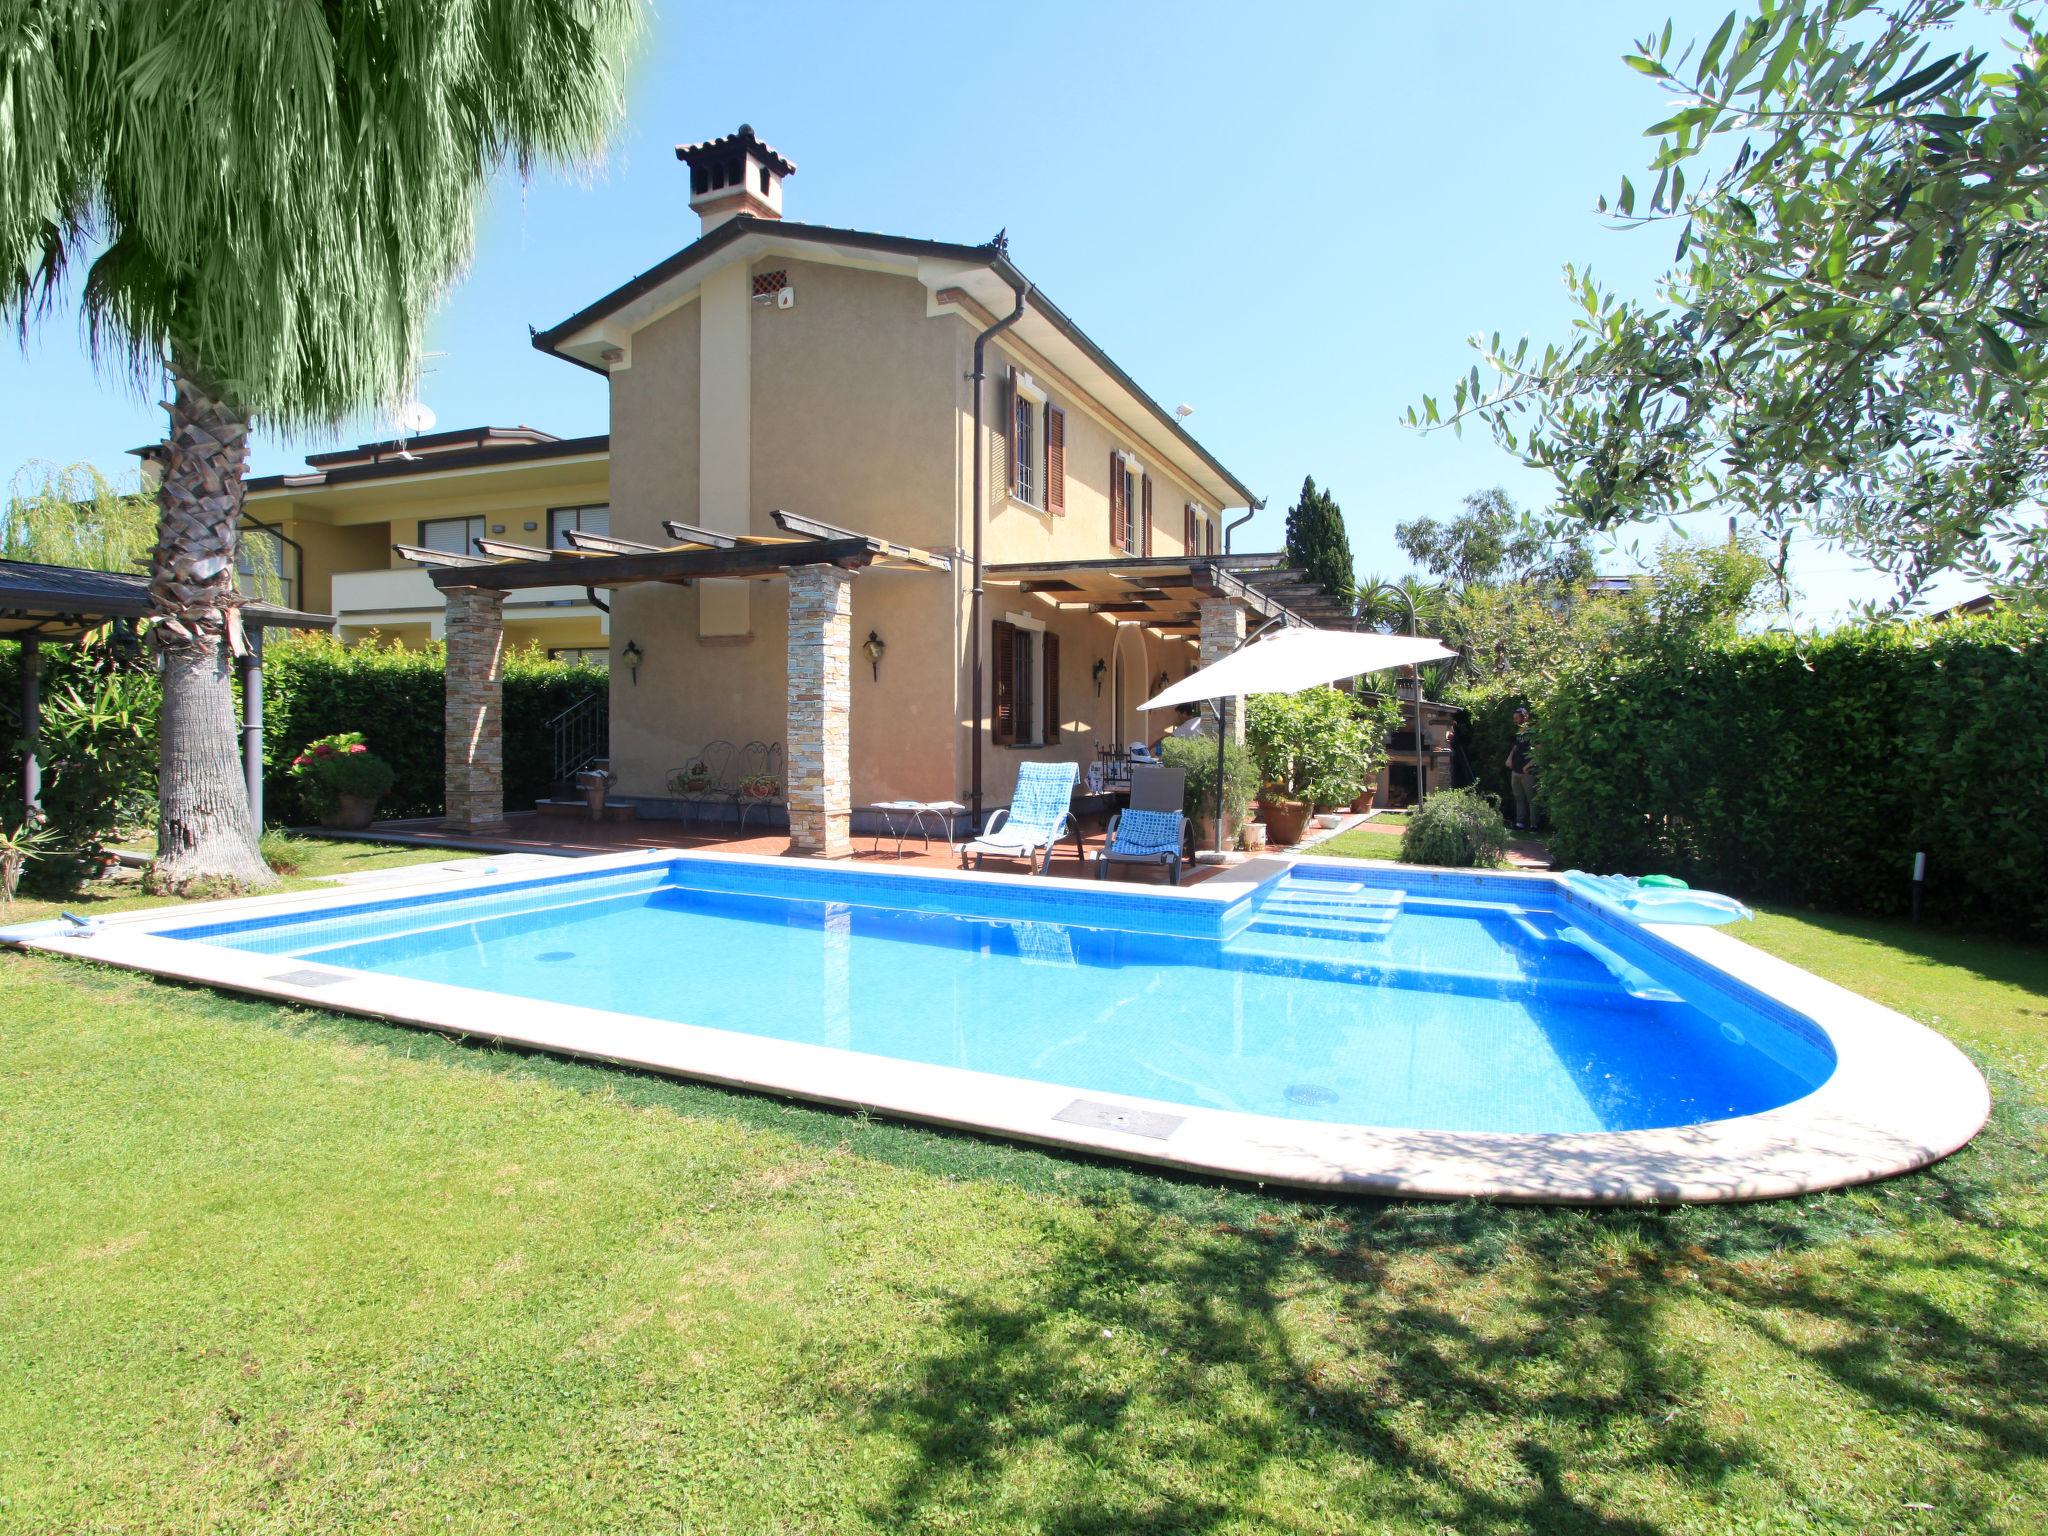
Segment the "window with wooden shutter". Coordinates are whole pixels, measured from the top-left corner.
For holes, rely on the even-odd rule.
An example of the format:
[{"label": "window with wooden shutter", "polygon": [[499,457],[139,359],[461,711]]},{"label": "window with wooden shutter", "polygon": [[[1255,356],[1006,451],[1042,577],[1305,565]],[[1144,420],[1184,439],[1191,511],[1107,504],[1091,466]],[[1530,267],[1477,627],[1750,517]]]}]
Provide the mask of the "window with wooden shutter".
[{"label": "window with wooden shutter", "polygon": [[1153,498],[1151,478],[1147,475],[1142,478],[1142,540],[1140,552],[1143,557],[1150,557],[1152,553]]},{"label": "window with wooden shutter", "polygon": [[993,742],[998,745],[1011,745],[1016,739],[1015,663],[1018,633],[1014,626],[1004,621],[994,621],[992,625],[992,682],[991,729]]},{"label": "window with wooden shutter", "polygon": [[1198,552],[1199,520],[1197,509],[1191,502],[1184,505],[1184,550],[1191,555]]},{"label": "window with wooden shutter", "polygon": [[1110,486],[1110,541],[1114,549],[1121,551],[1126,547],[1128,510],[1125,503],[1125,474],[1121,456],[1113,450],[1110,456],[1109,482]]},{"label": "window with wooden shutter", "polygon": [[1059,684],[1059,637],[1049,632],[1041,636],[1040,647],[1042,654],[1043,675],[1042,696],[1044,702],[1043,725],[1043,742],[1056,743],[1061,740],[1061,722]]},{"label": "window with wooden shutter", "polygon": [[1045,505],[1048,512],[1055,515],[1064,515],[1065,448],[1064,435],[1064,411],[1049,404],[1045,407]]},{"label": "window with wooden shutter", "polygon": [[1205,519],[1205,531],[1206,553],[1212,555],[1216,553],[1217,526],[1220,519],[1220,513],[1218,519]]}]

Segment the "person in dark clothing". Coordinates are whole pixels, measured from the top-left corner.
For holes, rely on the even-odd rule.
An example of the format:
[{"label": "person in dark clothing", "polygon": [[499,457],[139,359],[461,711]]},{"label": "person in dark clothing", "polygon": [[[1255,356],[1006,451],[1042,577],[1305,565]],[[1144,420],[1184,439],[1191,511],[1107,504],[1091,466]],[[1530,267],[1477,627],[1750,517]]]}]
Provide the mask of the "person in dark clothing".
[{"label": "person in dark clothing", "polygon": [[1533,796],[1534,792],[1533,746],[1529,713],[1526,708],[1517,708],[1514,713],[1515,735],[1506,762],[1511,781],[1514,815],[1513,828],[1518,831],[1529,830],[1534,824]]}]

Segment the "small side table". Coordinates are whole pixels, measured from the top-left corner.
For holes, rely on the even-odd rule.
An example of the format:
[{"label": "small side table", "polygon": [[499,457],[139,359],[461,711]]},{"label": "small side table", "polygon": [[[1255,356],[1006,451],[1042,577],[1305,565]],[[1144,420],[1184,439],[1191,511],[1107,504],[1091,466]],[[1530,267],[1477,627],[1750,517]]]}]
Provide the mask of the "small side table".
[{"label": "small side table", "polygon": [[910,800],[877,803],[871,808],[882,813],[885,831],[877,833],[873,852],[879,853],[882,840],[886,835],[896,839],[896,855],[900,860],[907,835],[922,834],[926,853],[930,851],[934,827],[952,847],[952,827],[954,818],[968,808],[959,802],[923,802]]}]

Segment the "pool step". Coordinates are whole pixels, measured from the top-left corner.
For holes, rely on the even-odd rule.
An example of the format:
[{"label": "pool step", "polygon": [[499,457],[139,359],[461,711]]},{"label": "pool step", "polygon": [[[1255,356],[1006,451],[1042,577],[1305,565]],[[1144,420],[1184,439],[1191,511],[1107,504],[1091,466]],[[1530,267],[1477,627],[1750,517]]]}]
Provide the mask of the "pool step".
[{"label": "pool step", "polygon": [[1369,889],[1330,881],[1331,890],[1323,890],[1319,881],[1314,888],[1286,888],[1260,904],[1245,932],[1329,939],[1351,942],[1369,942],[1385,938],[1400,914],[1405,898],[1402,892]]}]

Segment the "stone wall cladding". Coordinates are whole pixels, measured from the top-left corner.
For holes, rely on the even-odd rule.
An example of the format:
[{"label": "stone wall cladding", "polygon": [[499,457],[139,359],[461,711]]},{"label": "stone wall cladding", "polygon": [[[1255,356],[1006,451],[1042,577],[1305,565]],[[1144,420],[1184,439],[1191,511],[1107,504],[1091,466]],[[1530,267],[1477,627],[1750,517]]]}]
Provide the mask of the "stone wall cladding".
[{"label": "stone wall cladding", "polygon": [[490,831],[504,828],[502,749],[502,669],[504,642],[502,617],[505,593],[473,588],[446,588],[445,778],[445,819],[451,828],[468,831]]},{"label": "stone wall cladding", "polygon": [[850,724],[852,571],[829,565],[792,567],[788,576],[787,793],[792,851],[831,859],[851,856]]},{"label": "stone wall cladding", "polygon": [[[1241,643],[1246,633],[1246,609],[1236,601],[1226,598],[1205,598],[1200,601],[1199,665],[1205,667],[1220,661]],[[1233,742],[1241,744],[1245,741],[1244,714],[1240,697],[1221,701]]]}]

